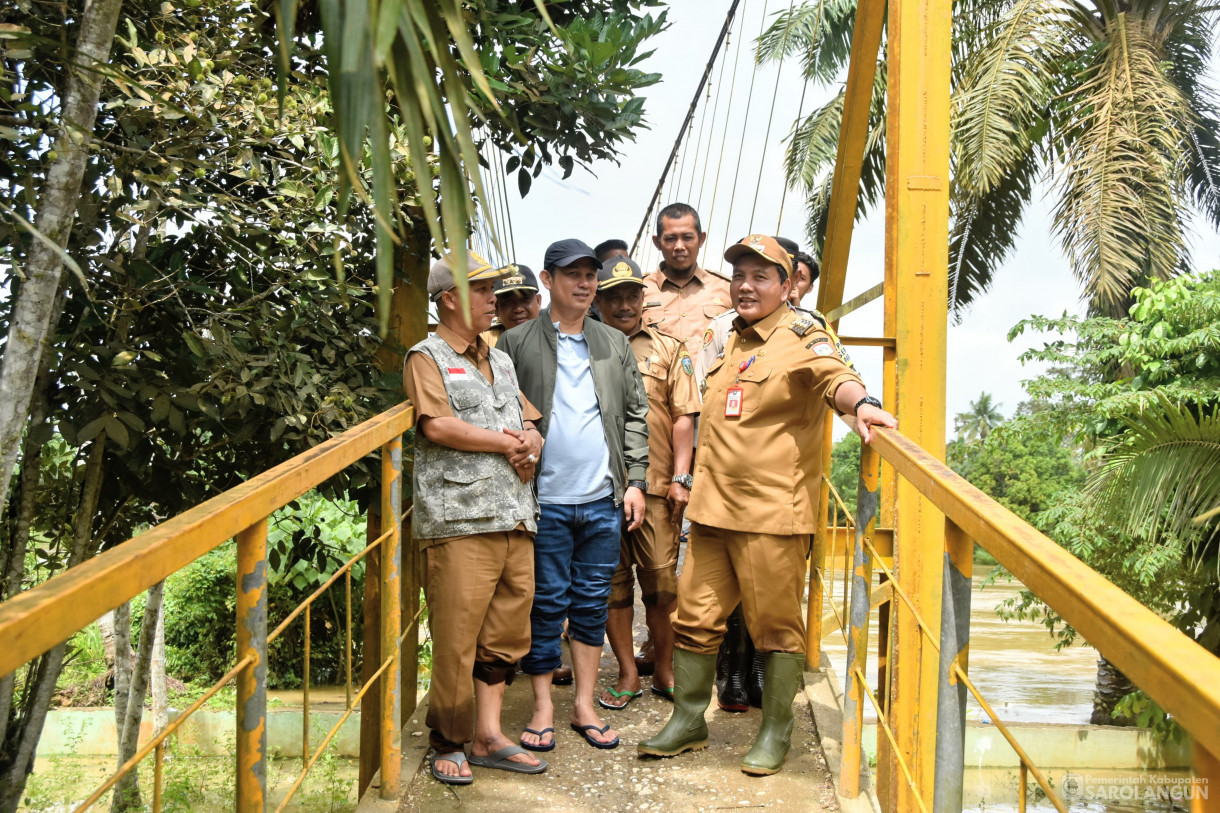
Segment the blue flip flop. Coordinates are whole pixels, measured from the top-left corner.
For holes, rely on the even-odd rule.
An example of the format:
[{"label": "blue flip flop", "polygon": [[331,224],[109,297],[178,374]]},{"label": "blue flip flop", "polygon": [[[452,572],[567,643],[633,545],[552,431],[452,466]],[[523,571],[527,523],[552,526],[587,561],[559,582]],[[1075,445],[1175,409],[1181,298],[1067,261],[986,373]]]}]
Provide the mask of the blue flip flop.
[{"label": "blue flip flop", "polygon": [[595,739],[589,734],[591,730],[603,734],[612,727],[608,724],[600,728],[594,725],[589,725],[581,726],[571,722],[570,727],[579,734],[592,746],[599,749],[615,749],[620,743],[620,739],[617,735],[612,741],[606,742],[602,742]]},{"label": "blue flip flop", "polygon": [[539,752],[547,752],[555,749],[554,730],[551,726],[538,731],[526,727],[523,732],[533,734],[537,736],[541,739],[548,732],[552,734],[552,740],[549,744],[541,745],[533,745],[520,740],[519,745],[528,750]]}]

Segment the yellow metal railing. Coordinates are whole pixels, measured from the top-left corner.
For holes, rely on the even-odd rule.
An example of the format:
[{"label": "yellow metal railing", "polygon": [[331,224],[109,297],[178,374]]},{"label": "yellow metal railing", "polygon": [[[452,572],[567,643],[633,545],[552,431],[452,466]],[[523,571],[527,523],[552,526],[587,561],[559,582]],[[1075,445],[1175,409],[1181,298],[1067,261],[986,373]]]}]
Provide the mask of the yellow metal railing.
[{"label": "yellow metal railing", "polygon": [[[400,778],[400,725],[415,710],[416,669],[399,674],[404,645],[412,662],[418,645],[419,581],[411,546],[401,546],[404,529],[401,494],[403,434],[413,425],[413,407],[404,403],[28,591],[0,604],[0,675],[7,674],[86,627],[105,612],[144,591],[230,539],[237,539],[237,664],[162,731],[156,734],[76,809],[86,811],[152,752],[154,759],[152,810],[161,810],[164,752],[168,738],[224,686],[237,681],[236,808],[244,813],[267,807],[267,645],[304,615],[304,698],[301,769],[276,810],[285,809],[318,759],[351,714],[363,704],[361,747],[361,792],[377,770],[381,771],[381,798],[396,798]],[[370,522],[370,536],[377,536],[267,634],[267,522],[272,513],[370,453],[380,450],[382,467],[379,527]],[[311,755],[309,746],[310,608],[342,576],[345,581],[347,616],[345,650],[347,708]],[[351,621],[351,568],[362,559],[366,563],[364,675],[362,687],[353,695]]]},{"label": "yellow metal railing", "polygon": [[[857,516],[853,518],[827,477],[824,484],[832,507],[820,536],[831,544],[816,552],[810,576],[810,642],[819,641],[833,623],[848,644],[840,793],[851,798],[859,794],[864,699],[874,707],[878,720],[878,766],[887,760],[900,773],[911,794],[882,797],[882,810],[960,811],[964,762],[965,693],[972,694],[1019,758],[1018,809],[1025,811],[1029,776],[1059,812],[1068,810],[1064,801],[970,679],[967,666],[971,564],[976,541],[1177,720],[1194,740],[1194,773],[1213,789],[1220,785],[1220,659],[960,477],[896,430],[882,430],[862,451]],[[892,556],[876,546],[881,462],[882,458],[945,516],[943,589],[940,608],[922,607],[900,584],[905,540],[894,537]],[[924,644],[940,657],[937,687],[923,686],[923,713],[933,713],[926,698],[935,697],[936,739],[913,751],[901,748],[901,733],[916,723],[893,714],[887,668],[912,670]],[[876,650],[881,663],[876,693],[868,684],[865,671],[869,617],[873,609],[882,609]],[[844,557],[844,596],[836,596],[838,550],[836,543],[841,531],[855,531],[849,578]],[[920,641],[896,643],[899,615],[913,619]],[[832,614],[813,614],[814,593],[827,584]],[[919,762],[935,760],[933,787],[920,780]],[[871,588],[874,566],[882,573],[882,589]],[[939,615],[940,630],[931,629],[924,617]],[[846,515],[846,528],[838,528],[839,511]],[[846,609],[840,615],[835,599],[842,600]]]}]

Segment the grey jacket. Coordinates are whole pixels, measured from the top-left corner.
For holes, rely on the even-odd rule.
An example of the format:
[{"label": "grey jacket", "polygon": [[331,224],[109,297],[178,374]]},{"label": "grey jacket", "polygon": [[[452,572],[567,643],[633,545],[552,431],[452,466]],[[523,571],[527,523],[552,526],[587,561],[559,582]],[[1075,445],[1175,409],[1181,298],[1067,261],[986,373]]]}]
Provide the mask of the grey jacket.
[{"label": "grey jacket", "polygon": [[[616,504],[620,503],[628,480],[645,480],[648,460],[647,398],[634,354],[624,333],[586,316],[583,331],[589,348],[591,372],[610,458],[610,473],[613,480]],[[557,333],[548,307],[536,318],[505,332],[498,341],[496,349],[504,351],[513,360],[522,392],[543,416],[537,429],[546,437],[552,410],[557,371]]]}]

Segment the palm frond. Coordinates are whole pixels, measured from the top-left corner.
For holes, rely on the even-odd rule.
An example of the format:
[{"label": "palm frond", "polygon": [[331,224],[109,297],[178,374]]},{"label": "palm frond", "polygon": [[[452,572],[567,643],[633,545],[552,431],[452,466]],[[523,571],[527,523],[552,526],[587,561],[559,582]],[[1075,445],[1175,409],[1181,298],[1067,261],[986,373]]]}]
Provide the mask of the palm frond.
[{"label": "palm frond", "polygon": [[1030,131],[1044,120],[1062,51],[1063,12],[1056,0],[1015,0],[1005,16],[983,34],[984,47],[967,57],[952,108],[957,182],[976,195],[985,195],[1002,182],[1013,168],[1024,159],[1030,148]]},{"label": "palm frond", "polygon": [[1060,195],[1055,214],[1055,228],[1075,273],[1089,293],[1096,308],[1107,313],[1122,310],[1130,289],[1140,280],[1168,278],[1178,272],[1188,257],[1182,221],[1184,191],[1185,146],[1193,119],[1185,98],[1163,69],[1164,39],[1140,20],[1118,14],[1098,51],[1092,75],[1061,106],[1065,120],[1058,129],[1067,161],[1059,183]]},{"label": "palm frond", "polygon": [[990,288],[996,272],[1003,264],[1015,245],[1024,211],[1032,199],[1034,186],[1041,163],[1031,148],[986,194],[978,195],[954,183],[950,200],[951,208],[949,257],[949,302],[952,319],[959,321],[972,303]]},{"label": "palm frond", "polygon": [[1087,493],[1101,515],[1124,518],[1118,525],[1123,532],[1155,538],[1162,534],[1199,541],[1196,551],[1201,557],[1204,544],[1214,538],[1220,528],[1220,522],[1200,526],[1193,520],[1220,505],[1220,407],[1196,410],[1159,395],[1138,417],[1123,419],[1127,431],[1106,451],[1106,463],[1088,483]]},{"label": "palm frond", "polygon": [[834,81],[848,65],[857,4],[856,0],[810,0],[800,6],[777,13],[774,23],[758,38],[756,56],[758,64],[780,61],[786,57],[799,53],[805,78],[825,82]]},{"label": "palm frond", "polygon": [[[785,174],[788,185],[805,190],[806,196],[806,235],[814,255],[819,257],[825,234],[833,172],[837,157],[838,141],[846,92],[842,88],[836,96],[793,128],[785,158]],[[860,192],[856,214],[858,220],[884,196],[885,160],[885,113],[886,77],[884,61],[878,63],[870,107],[870,131],[866,141],[860,180]]]},{"label": "palm frond", "polygon": [[1196,207],[1214,228],[1220,228],[1220,111],[1215,92],[1205,83],[1212,54],[1212,43],[1217,21],[1215,12],[1203,12],[1201,4],[1193,2],[1174,4],[1175,14],[1162,21],[1174,23],[1166,42],[1168,73],[1185,97],[1196,121],[1189,133],[1187,182]]}]

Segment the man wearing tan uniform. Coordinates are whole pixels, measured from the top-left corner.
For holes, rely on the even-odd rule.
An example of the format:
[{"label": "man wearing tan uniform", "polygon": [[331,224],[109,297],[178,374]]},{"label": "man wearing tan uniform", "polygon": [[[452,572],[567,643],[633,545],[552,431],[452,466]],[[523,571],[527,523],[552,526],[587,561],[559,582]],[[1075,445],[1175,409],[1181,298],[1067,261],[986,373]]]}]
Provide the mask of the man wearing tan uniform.
[{"label": "man wearing tan uniform", "polygon": [[494,282],[494,292],[496,299],[496,318],[490,328],[482,333],[481,337],[491,347],[496,347],[499,338],[505,331],[537,317],[541,308],[541,298],[537,279],[533,271],[527,266],[510,263],[497,271],[502,275]]},{"label": "man wearing tan uniform", "polygon": [[[684,203],[671,203],[658,212],[656,233],[652,239],[663,258],[658,269],[644,276],[643,322],[683,341],[693,361],[697,356],[704,331],[711,320],[731,307],[728,280],[719,274],[699,267],[698,257],[707,237],[696,209]],[[654,642],[648,639],[635,659],[640,674],[654,674]]]},{"label": "man wearing tan uniform", "polygon": [[638,745],[641,754],[667,757],[708,745],[708,730],[703,714],[711,699],[717,649],[726,629],[726,618],[740,600],[746,624],[757,649],[767,653],[761,726],[756,741],[741,763],[743,772],[762,775],[778,772],[786,759],[794,720],[792,702],[801,681],[806,640],[802,608],[809,537],[814,530],[821,471],[821,444],[829,407],[839,414],[854,414],[863,441],[871,440],[870,427],[897,425],[838,356],[829,335],[786,303],[790,290],[791,259],[771,236],[752,235],[727,250],[724,258],[733,264],[732,296],[739,318],[721,359],[708,370],[692,494],[687,513],[692,524],[675,617],[675,709],[662,732]]},{"label": "man wearing tan uniform", "polygon": [[731,308],[728,279],[698,266],[698,254],[706,240],[697,211],[685,203],[674,203],[662,208],[657,219],[657,232],[652,241],[664,257],[660,267],[644,278],[644,321],[685,342],[689,354],[694,357],[697,353],[703,332],[712,318]]},{"label": "man wearing tan uniform", "polygon": [[672,698],[673,633],[670,618],[677,596],[677,562],[682,515],[689,498],[695,415],[700,403],[690,357],[681,341],[642,323],[643,274],[638,265],[626,256],[613,256],[604,263],[598,275],[596,302],[606,324],[626,334],[644,383],[648,403],[649,455],[644,522],[637,530],[622,533],[621,558],[611,583],[607,636],[620,667],[617,685],[606,689],[598,700],[601,706],[615,710],[624,708],[642,693],[639,673],[632,652],[632,625],[635,578],[639,580],[649,633],[655,646],[656,659],[651,691],[667,699]]},{"label": "man wearing tan uniform", "polygon": [[531,647],[529,619],[534,586],[533,542],[539,509],[531,483],[544,441],[534,425],[542,416],[520,391],[513,365],[505,353],[491,348],[478,335],[490,325],[496,307],[491,285],[499,273],[471,252],[465,273],[469,286],[469,305],[464,308],[455,287],[452,255],[432,265],[427,290],[438,308],[438,331],[410,349],[404,368],[404,387],[416,411],[417,427],[413,482],[413,532],[423,550],[426,564],[426,590],[433,641],[433,675],[427,721],[432,747],[431,772],[436,779],[447,784],[470,784],[473,779],[463,745],[472,741],[469,764],[523,773],[541,773],[547,765],[504,737],[499,724],[504,688],[515,676],[517,663]]}]

